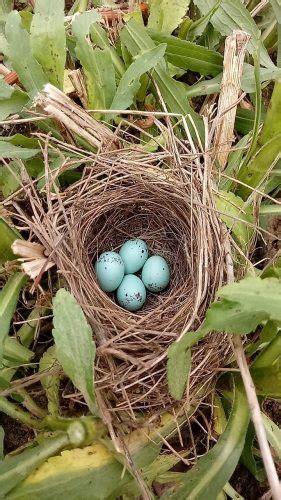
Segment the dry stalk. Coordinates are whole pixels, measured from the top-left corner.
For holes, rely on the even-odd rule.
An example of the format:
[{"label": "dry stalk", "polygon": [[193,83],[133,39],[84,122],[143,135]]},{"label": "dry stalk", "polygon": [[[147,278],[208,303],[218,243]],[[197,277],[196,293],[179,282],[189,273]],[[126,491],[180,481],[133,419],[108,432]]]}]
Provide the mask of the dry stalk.
[{"label": "dry stalk", "polygon": [[99,121],[95,119],[85,110],[79,106],[71,99],[58,89],[50,84],[44,86],[44,92],[37,95],[34,104],[41,107],[47,114],[60,123],[70,132],[75,135],[76,134],[89,143],[89,145],[93,147],[99,151],[102,147],[104,150],[111,149],[116,149],[118,146],[118,141],[116,136],[109,128]]},{"label": "dry stalk", "polygon": [[216,126],[214,144],[214,154],[219,163],[222,170],[225,168],[234,137],[234,127],[236,112],[241,85],[241,81],[243,66],[247,44],[250,38],[248,34],[242,31],[234,31],[233,35],[227,37],[225,42],[224,63],[223,75],[221,85],[221,90],[218,103],[218,113],[215,122]]}]

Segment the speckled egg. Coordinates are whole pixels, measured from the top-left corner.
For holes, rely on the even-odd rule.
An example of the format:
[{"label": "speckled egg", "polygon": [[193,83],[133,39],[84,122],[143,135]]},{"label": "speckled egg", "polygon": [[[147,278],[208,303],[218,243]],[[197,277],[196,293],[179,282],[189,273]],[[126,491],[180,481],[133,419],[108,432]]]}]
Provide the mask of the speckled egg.
[{"label": "speckled egg", "polygon": [[125,274],[130,274],[134,273],[138,271],[142,268],[148,257],[148,248],[146,243],[141,239],[132,239],[125,242],[120,249],[119,253],[122,258],[125,265]]},{"label": "speckled egg", "polygon": [[120,306],[129,311],[133,312],[138,310],[142,307],[145,302],[146,298],[146,290],[144,285],[140,278],[132,274],[128,274],[124,276],[124,277],[120,285],[117,290],[117,300]]},{"label": "speckled egg", "polygon": [[107,292],[111,292],[117,289],[121,282],[124,276],[125,270],[124,262],[118,253],[110,251],[101,254],[95,264],[95,269],[97,280],[101,289]]},{"label": "speckled egg", "polygon": [[145,286],[149,291],[154,292],[160,292],[165,289],[168,285],[170,280],[170,270],[168,265],[165,259],[160,256],[156,255],[149,258],[144,265],[142,272],[141,278]]}]

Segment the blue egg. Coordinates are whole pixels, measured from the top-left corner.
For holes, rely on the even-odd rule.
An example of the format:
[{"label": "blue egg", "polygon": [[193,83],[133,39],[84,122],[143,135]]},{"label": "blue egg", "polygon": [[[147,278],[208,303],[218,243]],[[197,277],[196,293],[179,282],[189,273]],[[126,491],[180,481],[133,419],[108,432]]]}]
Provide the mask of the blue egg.
[{"label": "blue egg", "polygon": [[168,285],[170,280],[170,270],[168,265],[165,259],[160,256],[156,255],[149,258],[144,265],[142,272],[141,278],[144,284],[149,291],[154,292],[160,292],[165,289]]},{"label": "blue egg", "polygon": [[124,275],[124,277],[120,285],[117,290],[117,300],[120,306],[129,311],[137,311],[142,307],[145,302],[146,298],[146,290],[144,285],[140,278],[135,275],[131,274]]},{"label": "blue egg", "polygon": [[125,242],[120,249],[119,253],[123,260],[125,265],[125,274],[130,274],[134,273],[138,271],[142,268],[148,257],[148,249],[147,245],[144,240],[138,239],[132,239]]},{"label": "blue egg", "polygon": [[98,259],[95,264],[95,269],[97,280],[102,290],[107,292],[111,292],[117,289],[121,282],[124,276],[125,270],[124,262],[118,253],[110,251],[102,253]]}]

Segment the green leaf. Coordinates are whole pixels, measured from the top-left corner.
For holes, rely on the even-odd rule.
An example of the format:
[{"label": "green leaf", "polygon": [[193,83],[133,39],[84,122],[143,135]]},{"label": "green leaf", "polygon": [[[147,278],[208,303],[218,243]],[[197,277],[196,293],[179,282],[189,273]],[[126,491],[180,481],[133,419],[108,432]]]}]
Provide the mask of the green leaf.
[{"label": "green leaf", "polygon": [[183,475],[180,481],[180,486],[173,492],[168,492],[163,495],[163,499],[186,500],[205,500],[207,491],[209,499],[216,499],[218,495],[235,470],[243,448],[249,420],[249,412],[247,400],[241,383],[235,387],[235,393],[232,411],[225,430],[214,447],[197,461],[196,465],[189,471]]},{"label": "green leaf", "polygon": [[271,97],[270,104],[267,111],[266,117],[263,128],[261,134],[259,138],[259,144],[264,145],[266,144],[277,135],[281,135],[281,81],[277,81],[274,86],[273,92]]},{"label": "green leaf", "polygon": [[30,37],[30,41],[33,55],[40,64],[49,82],[61,89],[63,88],[64,69],[66,58],[66,38],[64,24],[64,0],[36,0],[33,19],[31,24]]},{"label": "green leaf", "polygon": [[91,25],[101,19],[100,14],[93,10],[80,15],[76,15],[72,24],[72,31],[76,39],[76,54],[82,65],[85,72],[88,97],[88,109],[109,109],[116,91],[115,76],[115,72],[110,53],[110,48],[100,49],[98,48],[94,49],[90,43],[89,36]]},{"label": "green leaf", "polygon": [[253,451],[253,442],[256,436],[254,427],[251,421],[247,432],[244,448],[240,460],[251,473],[258,481],[264,481],[266,477],[264,469],[262,465],[262,461],[257,461],[254,456]]},{"label": "green leaf", "polygon": [[176,341],[169,347],[167,357],[168,358],[167,365],[167,375],[169,390],[170,394],[177,400],[181,400],[187,383],[191,366],[191,353],[190,348],[205,336],[207,332],[201,329],[195,332],[190,331],[184,334],[184,335],[180,341]]},{"label": "green leaf", "polygon": [[[7,118],[9,115],[20,112],[24,106],[28,103],[29,99],[26,93],[19,89],[15,89],[15,88],[9,85],[2,79],[0,79],[0,119],[1,121]],[[0,47],[1,45],[1,39],[0,41]]]},{"label": "green leaf", "polygon": [[186,13],[190,3],[190,0],[177,0],[176,2],[172,2],[169,0],[151,0],[150,7],[150,13],[148,21],[148,27],[164,33],[170,34],[178,27]]},{"label": "green leaf", "polygon": [[213,330],[220,331],[224,331],[235,334],[247,334],[254,330],[262,321],[269,320],[281,322],[281,284],[280,280],[273,278],[247,277],[239,282],[229,284],[221,288],[218,293],[220,300],[213,303],[208,310],[206,315],[206,319],[201,330],[209,332]]},{"label": "green leaf", "polygon": [[0,140],[0,158],[22,159],[28,159],[33,157],[41,150],[37,149],[24,148],[16,146],[12,144],[7,140]]},{"label": "green leaf", "polygon": [[53,301],[54,325],[53,334],[56,346],[56,350],[58,362],[62,365],[64,371],[74,384],[82,393],[91,411],[95,412],[95,400],[93,380],[94,380],[94,369],[95,345],[92,339],[92,333],[91,328],[87,322],[83,312],[81,308],[72,295],[64,289],[60,289],[57,293]]},{"label": "green leaf", "polygon": [[129,67],[124,74],[121,79],[112,103],[109,109],[127,109],[132,103],[140,87],[140,77],[145,73],[151,70],[159,61],[164,55],[166,47],[165,43],[148,50],[141,53]]},{"label": "green leaf", "polygon": [[3,427],[0,424],[0,461],[2,461],[4,457],[4,437],[5,435]]},{"label": "green leaf", "polygon": [[175,66],[186,70],[190,70],[206,76],[211,75],[215,76],[222,72],[223,66],[223,58],[221,54],[207,48],[185,40],[182,40],[174,36],[165,35],[151,30],[149,33],[155,43],[163,43],[167,44],[166,55],[168,61]]},{"label": "green leaf", "polygon": [[60,433],[55,437],[46,439],[40,444],[24,451],[18,455],[7,457],[0,463],[0,486],[1,498],[5,498],[8,493],[20,483],[37,467],[44,462],[45,459],[53,455],[54,455],[69,444],[69,438],[67,433]]},{"label": "green leaf", "polygon": [[31,51],[30,42],[30,37],[27,31],[21,27],[21,17],[17,11],[13,11],[7,16],[6,29],[6,35],[9,46],[8,54],[14,70],[18,73],[21,82],[25,89],[32,98],[34,98],[38,92],[42,91],[43,86],[47,83],[47,79],[40,64],[38,62],[34,57]]},{"label": "green leaf", "polygon": [[253,228],[254,220],[250,206],[246,206],[243,200],[230,191],[219,191],[218,195],[216,198],[216,205],[217,209],[220,213],[220,217],[221,219],[231,231],[235,240],[236,240],[243,252],[247,252],[249,244],[253,236],[254,232]]},{"label": "green leaf", "polygon": [[[52,373],[49,375],[41,378],[41,383],[45,390],[47,396],[48,402],[48,411],[50,415],[58,415],[59,411],[59,394],[60,376],[55,373]],[[51,346],[45,352],[41,358],[39,364],[39,373],[43,373],[55,369],[59,371],[60,366],[57,360],[56,346]]]},{"label": "green leaf", "polygon": [[6,261],[10,260],[14,260],[16,258],[14,254],[11,249],[11,246],[15,239],[20,239],[21,235],[15,229],[11,228],[7,222],[2,218],[0,216],[0,265],[3,265]]},{"label": "green leaf", "polygon": [[276,135],[260,148],[247,164],[243,165],[238,174],[238,180],[248,186],[239,185],[237,192],[241,198],[246,199],[251,195],[254,189],[260,187],[260,185],[266,178],[281,155],[281,133]]},{"label": "green leaf", "polygon": [[26,276],[22,273],[14,273],[9,279],[4,286],[0,292],[0,366],[3,358],[3,354],[4,344],[5,340],[8,335],[12,318],[15,311],[20,291],[22,287],[26,281]]},{"label": "green leaf", "polygon": [[[222,0],[222,1],[219,7],[214,13],[210,20],[215,29],[223,35],[227,36],[232,34],[234,30],[242,30],[251,35],[251,39],[247,45],[249,52],[253,54],[256,50],[257,46],[260,42],[260,32],[254,20],[249,12],[240,0]],[[194,2],[198,7],[202,14],[207,14],[217,4],[217,0],[195,0]],[[262,65],[269,68],[273,66],[273,64],[264,46],[261,44],[260,59]]]},{"label": "green leaf", "polygon": [[0,190],[5,198],[7,197],[18,189],[21,183],[21,164],[19,160],[14,160],[9,162],[9,166],[5,166],[1,167],[0,174]]},{"label": "green leaf", "polygon": [[281,430],[266,414],[262,413],[262,417],[267,437],[268,440],[273,449],[275,450],[277,458],[280,460],[281,458]]},{"label": "green leaf", "polygon": [[[188,379],[191,367],[191,349],[183,349],[179,342],[176,346],[175,343],[171,346],[168,352],[167,371],[167,375],[169,391],[171,395],[174,399],[179,401],[182,399]],[[173,350],[170,349],[173,347]]]},{"label": "green leaf", "polygon": [[[188,101],[187,94],[188,90],[184,84],[175,80],[169,75],[164,59],[155,66],[153,77],[169,111],[171,112],[180,114],[187,117],[187,121],[190,126],[191,135],[196,138],[196,135],[193,127],[188,118],[189,114],[192,118],[200,137],[204,137],[204,131],[202,119],[198,114],[193,111]],[[137,22],[132,18],[125,26],[122,31],[120,36],[122,41],[125,45],[130,53],[134,56],[138,55],[141,51],[151,49],[155,47],[153,40],[149,36],[144,26]]]}]

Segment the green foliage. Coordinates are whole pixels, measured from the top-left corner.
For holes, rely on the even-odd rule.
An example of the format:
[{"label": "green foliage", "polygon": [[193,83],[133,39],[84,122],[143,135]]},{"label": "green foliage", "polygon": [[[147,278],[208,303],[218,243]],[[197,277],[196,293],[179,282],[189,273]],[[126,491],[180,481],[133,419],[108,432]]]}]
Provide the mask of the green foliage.
[{"label": "green foliage", "polygon": [[190,3],[190,0],[177,0],[177,2],[172,2],[169,0],[151,0],[150,7],[150,15],[148,21],[148,27],[164,33],[170,34],[178,27],[182,20],[185,15]]},{"label": "green foliage", "polygon": [[6,457],[0,464],[0,498],[6,498],[6,495],[22,481],[37,467],[47,458],[54,455],[69,444],[69,438],[67,433],[59,433],[58,435],[52,438],[46,439],[40,444],[24,451],[20,454],[12,457]]},{"label": "green foliage", "polygon": [[276,458],[280,460],[281,458],[281,429],[264,413],[262,413],[262,417],[267,437],[268,440],[271,446],[274,450],[276,455]]},{"label": "green foliage", "polygon": [[2,461],[4,457],[4,437],[5,435],[4,430],[2,426],[0,426],[0,461]]},{"label": "green foliage", "polygon": [[210,75],[215,76],[222,72],[223,65],[223,58],[219,53],[207,48],[185,40],[182,40],[174,36],[165,35],[151,30],[148,32],[155,43],[163,43],[167,44],[166,55],[168,61],[175,66],[186,70],[190,70],[206,76]]},{"label": "green foliage", "polygon": [[54,326],[53,335],[56,346],[56,356],[66,375],[71,379],[73,383],[82,393],[91,411],[95,413],[95,398],[93,382],[94,378],[94,371],[95,345],[92,339],[92,332],[81,308],[72,295],[64,289],[60,289],[57,293],[53,300],[53,312],[54,316],[53,321]]},{"label": "green foliage", "polygon": [[164,55],[166,47],[165,43],[159,46],[140,53],[125,72],[121,79],[112,103],[109,109],[127,109],[132,103],[140,87],[140,77],[145,73],[153,69]]},{"label": "green foliage", "polygon": [[7,222],[0,216],[0,264],[3,265],[6,261],[15,259],[15,256],[11,249],[11,246],[15,239],[21,238],[19,234],[16,230],[11,228]]},{"label": "green foliage", "polygon": [[225,430],[214,447],[197,461],[196,465],[186,473],[182,475],[179,486],[176,486],[174,492],[169,491],[163,495],[163,500],[168,498],[178,500],[183,500],[187,499],[194,500],[205,500],[207,491],[209,498],[215,499],[231,476],[235,469],[243,449],[246,434],[249,421],[249,411],[246,396],[240,382],[238,382],[235,388],[235,393],[232,411]]},{"label": "green foliage", "polygon": [[25,274],[19,272],[12,275],[8,280],[0,292],[0,365],[1,365],[3,357],[4,344],[5,340],[8,335],[12,318],[15,311],[20,291],[26,280]]},{"label": "green foliage", "polygon": [[21,17],[17,11],[12,11],[7,17],[6,28],[5,26],[7,40],[9,45],[8,51],[9,59],[13,68],[19,76],[20,80],[30,97],[34,98],[38,92],[42,90],[43,86],[47,83],[48,80],[45,75],[41,66],[32,54],[30,43],[30,37],[27,31],[21,27]]},{"label": "green foliage", "polygon": [[[7,118],[11,114],[20,112],[24,106],[28,103],[29,99],[26,93],[19,89],[15,89],[15,88],[9,85],[3,80],[0,79],[0,119],[1,121]],[[1,44],[1,38],[0,40],[0,46]]]},{"label": "green foliage", "polygon": [[40,64],[49,82],[62,89],[63,85],[64,71],[66,56],[66,38],[64,24],[64,0],[36,0],[35,7],[35,13],[31,24],[30,35],[30,42],[33,55]]},{"label": "green foliage", "polygon": [[218,195],[216,198],[216,207],[220,214],[221,219],[231,231],[234,238],[237,242],[243,252],[247,252],[251,240],[254,233],[254,219],[251,213],[251,207],[245,205],[243,200],[230,191],[219,191]]},{"label": "green foliage", "polygon": [[[242,30],[251,35],[251,39],[248,44],[248,48],[251,53],[255,53],[257,45],[260,43],[260,35],[259,30],[254,20],[245,6],[240,0],[222,0],[218,9],[213,14],[210,20],[216,30],[223,35],[227,36],[232,34],[234,30]],[[203,14],[207,14],[210,10],[216,6],[217,2],[216,0],[195,0],[195,3]],[[273,66],[273,64],[265,48],[261,45],[260,59],[262,65],[269,68]]]},{"label": "green foliage", "polygon": [[101,19],[100,14],[93,10],[76,16],[73,21],[72,26],[72,31],[76,39],[76,54],[82,65],[85,72],[88,97],[88,109],[106,109],[110,107],[116,90],[115,76],[115,72],[111,56],[111,52],[109,47],[102,49],[98,48],[94,49],[90,44],[89,37],[91,25]]},{"label": "green foliage", "polygon": [[59,412],[59,395],[60,375],[54,372],[58,372],[61,368],[57,360],[56,350],[56,346],[53,345],[47,349],[43,355],[40,360],[39,367],[39,373],[51,371],[51,374],[41,378],[41,383],[46,393],[48,401],[48,411],[50,415],[57,415]]},{"label": "green foliage", "polygon": [[0,139],[0,157],[4,158],[17,159],[28,159],[33,157],[40,151],[36,149],[26,148],[25,148],[18,146],[13,145],[9,140],[5,139]]}]

